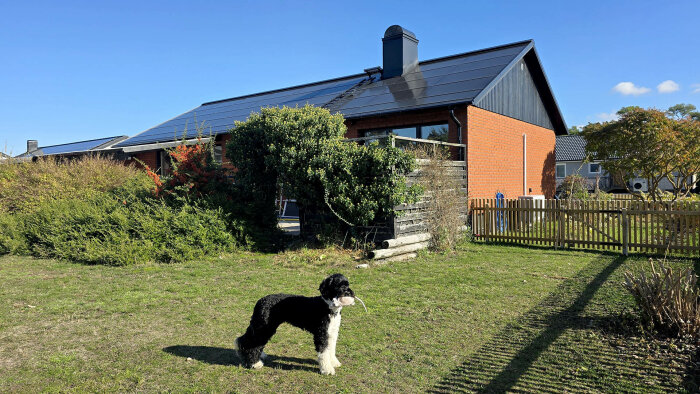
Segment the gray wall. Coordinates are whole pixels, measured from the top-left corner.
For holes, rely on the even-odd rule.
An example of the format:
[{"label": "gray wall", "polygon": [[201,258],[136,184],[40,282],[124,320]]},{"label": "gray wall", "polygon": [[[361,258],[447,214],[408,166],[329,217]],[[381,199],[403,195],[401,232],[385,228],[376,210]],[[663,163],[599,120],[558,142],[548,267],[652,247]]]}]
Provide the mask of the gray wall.
[{"label": "gray wall", "polygon": [[474,104],[475,106],[549,129],[554,129],[550,118],[544,105],[525,60],[521,59],[484,97]]}]

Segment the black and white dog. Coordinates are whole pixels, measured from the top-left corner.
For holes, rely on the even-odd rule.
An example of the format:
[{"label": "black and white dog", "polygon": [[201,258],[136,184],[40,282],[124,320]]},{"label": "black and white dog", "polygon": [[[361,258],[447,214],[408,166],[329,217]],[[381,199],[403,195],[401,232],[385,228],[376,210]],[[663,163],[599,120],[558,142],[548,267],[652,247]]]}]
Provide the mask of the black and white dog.
[{"label": "black and white dog", "polygon": [[342,306],[354,305],[354,292],[349,286],[349,280],[341,274],[333,274],[321,282],[319,289],[321,296],[312,297],[284,294],[274,294],[263,297],[256,303],[249,326],[244,334],[236,339],[235,345],[246,367],[258,369],[263,366],[261,359],[265,358],[264,347],[282,323],[288,323],[313,334],[321,374],[334,376],[336,367],[342,366],[335,354],[341,317]]}]

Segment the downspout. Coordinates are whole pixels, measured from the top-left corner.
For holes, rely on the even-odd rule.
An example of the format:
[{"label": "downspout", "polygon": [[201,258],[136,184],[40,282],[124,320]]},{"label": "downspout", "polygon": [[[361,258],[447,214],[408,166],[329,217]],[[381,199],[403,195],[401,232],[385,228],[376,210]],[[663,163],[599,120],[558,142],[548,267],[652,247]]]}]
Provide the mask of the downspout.
[{"label": "downspout", "polygon": [[522,134],[523,142],[523,195],[526,196],[528,195],[527,184],[527,138],[526,134]]},{"label": "downspout", "polygon": [[[454,113],[454,109],[452,108],[451,108],[449,114],[450,112],[451,119],[457,124],[458,142],[460,144],[462,144],[462,125],[457,118]],[[460,148],[459,153],[459,160],[465,160],[464,155],[463,149]]]}]

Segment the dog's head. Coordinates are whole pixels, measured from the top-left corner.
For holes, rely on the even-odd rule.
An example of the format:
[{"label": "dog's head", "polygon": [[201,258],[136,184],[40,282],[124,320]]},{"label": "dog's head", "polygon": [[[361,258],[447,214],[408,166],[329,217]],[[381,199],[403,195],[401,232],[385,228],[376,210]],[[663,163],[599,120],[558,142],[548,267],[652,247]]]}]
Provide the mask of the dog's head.
[{"label": "dog's head", "polygon": [[354,304],[354,292],[349,286],[349,281],[343,274],[333,274],[322,281],[319,287],[319,290],[323,298],[333,303],[335,306],[350,305]]}]

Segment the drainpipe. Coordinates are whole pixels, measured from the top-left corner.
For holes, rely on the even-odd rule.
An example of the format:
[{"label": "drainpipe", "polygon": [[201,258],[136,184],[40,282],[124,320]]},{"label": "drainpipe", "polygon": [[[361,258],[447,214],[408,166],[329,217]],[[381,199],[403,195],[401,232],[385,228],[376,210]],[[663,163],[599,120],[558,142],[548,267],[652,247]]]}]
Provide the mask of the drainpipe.
[{"label": "drainpipe", "polygon": [[[452,107],[449,112],[452,119],[456,124],[457,125],[458,139],[458,143],[462,145],[462,125],[457,118],[454,113],[454,109]],[[461,148],[460,147],[459,154],[459,160],[465,160],[463,153],[463,149]]]},{"label": "drainpipe", "polygon": [[523,195],[528,195],[527,184],[527,138],[526,134],[522,134],[523,142]]}]

